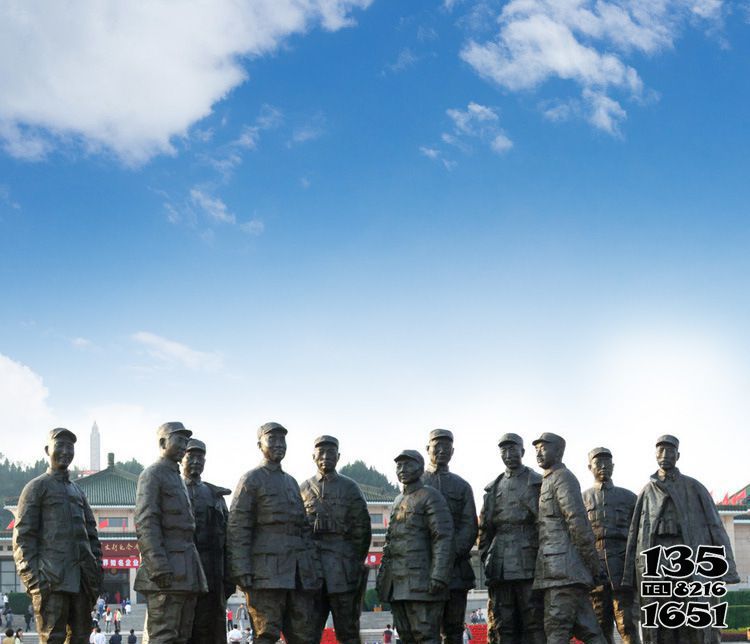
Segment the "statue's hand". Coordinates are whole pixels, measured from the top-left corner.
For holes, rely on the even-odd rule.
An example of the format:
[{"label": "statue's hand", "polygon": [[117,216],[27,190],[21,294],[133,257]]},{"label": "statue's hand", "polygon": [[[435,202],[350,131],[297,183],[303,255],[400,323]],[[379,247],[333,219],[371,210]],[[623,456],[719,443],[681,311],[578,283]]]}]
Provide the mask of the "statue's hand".
[{"label": "statue's hand", "polygon": [[153,576],[153,581],[161,588],[167,588],[171,586],[173,581],[173,573],[161,573],[163,574]]},{"label": "statue's hand", "polygon": [[435,579],[431,579],[429,589],[429,594],[440,594],[446,589],[447,585],[446,583],[440,580]]}]

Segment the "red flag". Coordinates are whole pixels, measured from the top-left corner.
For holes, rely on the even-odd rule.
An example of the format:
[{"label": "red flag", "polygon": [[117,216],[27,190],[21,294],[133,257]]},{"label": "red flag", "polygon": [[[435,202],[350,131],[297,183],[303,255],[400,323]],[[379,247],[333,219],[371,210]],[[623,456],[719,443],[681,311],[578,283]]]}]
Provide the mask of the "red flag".
[{"label": "red flag", "polygon": [[6,528],[6,530],[10,530],[14,529],[15,522],[15,518],[13,518],[9,523]]},{"label": "red flag", "polygon": [[98,528],[108,528],[109,526],[109,519],[107,518],[99,518]]}]

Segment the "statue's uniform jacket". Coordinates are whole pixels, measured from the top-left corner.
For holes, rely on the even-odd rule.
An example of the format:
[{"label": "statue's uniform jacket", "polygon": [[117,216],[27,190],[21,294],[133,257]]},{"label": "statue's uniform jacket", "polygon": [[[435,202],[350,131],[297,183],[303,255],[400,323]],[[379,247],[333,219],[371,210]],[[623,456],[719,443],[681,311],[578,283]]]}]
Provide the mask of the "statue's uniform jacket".
[{"label": "statue's uniform jacket", "polygon": [[[378,592],[384,601],[445,601],[447,597],[447,586],[451,581],[455,548],[453,524],[448,505],[440,492],[419,480],[405,486],[404,492],[395,499],[386,536],[381,565],[378,576]],[[429,589],[431,579],[442,581],[446,586],[445,593],[430,594]]]},{"label": "statue's uniform jacket", "polygon": [[185,480],[196,524],[195,541],[210,592],[224,593],[226,578],[225,552],[228,511],[224,496],[230,494],[231,490],[208,483],[204,481],[193,482]]},{"label": "statue's uniform jacket", "polygon": [[449,586],[449,590],[468,590],[475,587],[475,577],[470,560],[471,550],[476,541],[478,532],[475,503],[471,486],[461,477],[447,470],[445,466],[425,471],[422,477],[424,484],[434,488],[441,492],[448,504],[454,525],[454,543],[455,547],[453,568]]},{"label": "statue's uniform jacket", "polygon": [[341,593],[358,591],[362,580],[364,562],[371,541],[371,524],[366,502],[356,481],[335,472],[323,475],[317,474],[301,484],[300,489],[308,520],[313,531],[314,540],[318,546],[327,593]]},{"label": "statue's uniform jacket", "polygon": [[583,492],[583,499],[596,540],[596,547],[602,563],[607,571],[611,586],[615,590],[620,588],[623,575],[628,535],[637,496],[629,490],[615,486],[610,480],[596,484]]},{"label": "statue's uniform jacket", "polygon": [[42,586],[53,592],[76,593],[85,592],[95,598],[99,590],[101,579],[101,546],[98,538],[95,519],[83,491],[68,478],[68,474],[50,470],[32,480],[24,487],[19,500],[13,535],[13,552],[19,576],[30,593],[39,592]]},{"label": "statue's uniform jacket", "polygon": [[504,581],[527,580],[533,579],[535,570],[538,545],[537,519],[539,508],[539,499],[542,476],[523,465],[518,473],[503,472],[493,482],[486,486],[479,526],[479,551],[485,566],[485,575],[488,585],[500,584]]},{"label": "statue's uniform jacket", "polygon": [[599,555],[596,550],[594,535],[588,520],[577,478],[561,463],[557,463],[544,472],[540,494],[538,523],[539,531],[539,549],[536,564],[534,589],[543,589],[573,585],[581,585],[591,588],[600,569]]},{"label": "statue's uniform jacket", "polygon": [[246,473],[238,483],[231,506],[228,527],[227,544],[230,578],[241,586],[248,576],[252,579],[252,589],[295,589],[298,574],[302,590],[318,590],[322,584],[322,572],[298,485],[295,479],[281,469],[280,465],[265,460],[260,466]]},{"label": "statue's uniform jacket", "polygon": [[[135,590],[145,593],[204,593],[208,590],[206,580],[194,540],[195,524],[185,485],[180,476],[178,463],[166,458],[162,458],[147,468],[139,475],[136,496],[135,520],[141,564],[137,572],[134,586]],[[171,585],[163,590],[156,583],[153,577],[171,572],[173,579]]]}]

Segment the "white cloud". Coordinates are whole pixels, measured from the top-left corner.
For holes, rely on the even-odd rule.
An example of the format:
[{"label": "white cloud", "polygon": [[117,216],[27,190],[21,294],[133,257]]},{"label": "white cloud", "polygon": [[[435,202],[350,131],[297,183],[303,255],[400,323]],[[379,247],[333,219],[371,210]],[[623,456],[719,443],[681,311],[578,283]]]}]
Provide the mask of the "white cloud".
[{"label": "white cloud", "polygon": [[[577,85],[587,109],[580,110],[592,125],[613,135],[619,134],[619,124],[628,116],[619,99],[612,96],[616,91],[628,99],[639,99],[643,92],[643,83],[636,69],[625,60],[632,54],[653,55],[671,47],[685,24],[699,19],[712,25],[720,24],[723,14],[723,0],[564,0],[511,0],[502,9],[498,18],[499,30],[495,38],[481,42],[471,39],[462,48],[461,57],[481,76],[510,91],[530,91],[552,79],[561,79]],[[554,121],[570,117],[574,112],[559,106],[543,113]]]},{"label": "white cloud", "polygon": [[619,124],[626,118],[626,113],[619,103],[603,93],[585,89],[583,93],[583,97],[589,107],[588,118],[589,122],[598,128],[612,134],[619,134]]},{"label": "white cloud", "polygon": [[275,51],[290,35],[304,33],[319,25],[330,32],[353,24],[352,11],[367,8],[373,0],[222,0],[180,3],[158,0],[145,3],[89,0],[73,4],[37,2],[8,2],[0,4],[0,139],[9,155],[28,160],[43,158],[55,144],[77,142],[87,151],[110,150],[127,164],[140,164],[159,153],[174,153],[172,137],[185,136],[192,125],[212,112],[213,105],[246,79],[241,57],[257,57]]},{"label": "white cloud", "polygon": [[444,142],[454,146],[466,152],[470,151],[469,140],[477,140],[487,145],[495,152],[499,154],[505,153],[513,147],[513,143],[499,125],[499,115],[495,109],[470,101],[465,110],[457,109],[449,109],[445,112],[453,122],[454,127],[452,133],[443,133],[441,138]]},{"label": "white cloud", "polygon": [[302,177],[301,177],[299,182],[301,187],[304,189],[308,189],[312,186],[312,182],[308,177],[304,176]]},{"label": "white cloud", "polygon": [[436,160],[440,158],[440,152],[438,149],[425,146],[420,146],[419,149],[421,154],[433,160]]},{"label": "white cloud", "polygon": [[190,198],[192,203],[200,208],[213,222],[232,224],[236,223],[236,218],[234,214],[229,211],[225,203],[219,198],[208,195],[204,191],[197,188],[190,189]]},{"label": "white cloud", "polygon": [[54,426],[54,416],[47,403],[49,393],[41,377],[27,366],[0,353],[0,430],[4,438],[3,443],[0,448],[10,459],[18,458],[12,448],[13,436],[23,442],[22,437],[30,435],[39,436],[45,431]]},{"label": "white cloud", "polygon": [[70,340],[72,346],[78,349],[87,349],[92,347],[93,343],[89,339],[82,337],[76,337]]},{"label": "white cloud", "polygon": [[0,184],[0,205],[4,204],[11,208],[15,210],[20,210],[21,208],[20,204],[12,198],[10,190],[8,186],[4,184]]},{"label": "white cloud", "polygon": [[176,366],[182,366],[195,371],[217,371],[223,366],[222,356],[216,352],[204,352],[193,349],[184,344],[165,338],[150,332],[141,331],[132,335],[132,339],[144,347],[149,355],[169,365]]},{"label": "white cloud", "polygon": [[399,52],[394,62],[386,65],[384,72],[398,73],[406,70],[414,66],[420,59],[412,49],[408,47],[406,47]]},{"label": "white cloud", "polygon": [[265,226],[263,221],[259,219],[253,219],[239,225],[240,230],[250,235],[254,236],[258,236],[262,234],[265,230]]},{"label": "white cloud", "polygon": [[490,146],[495,152],[499,153],[503,153],[509,151],[513,146],[513,142],[504,134],[501,133],[496,135],[492,141],[491,140]]}]

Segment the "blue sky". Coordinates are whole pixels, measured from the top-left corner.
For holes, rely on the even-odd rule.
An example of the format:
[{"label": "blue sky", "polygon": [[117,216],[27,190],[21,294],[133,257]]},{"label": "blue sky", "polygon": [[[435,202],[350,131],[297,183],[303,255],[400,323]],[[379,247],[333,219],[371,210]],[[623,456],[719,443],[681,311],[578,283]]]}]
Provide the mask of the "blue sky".
[{"label": "blue sky", "polygon": [[208,477],[228,486],[257,461],[254,428],[272,418],[290,427],[288,468],[299,480],[310,473],[310,442],[320,432],[339,435],[344,459],[361,458],[392,474],[391,457],[403,448],[420,448],[432,427],[449,426],[457,435],[455,466],[478,490],[501,469],[495,446],[498,435],[515,430],[529,441],[542,430],[557,431],[569,439],[567,462],[587,485],[585,453],[597,443],[613,448],[620,482],[638,489],[654,468],[652,440],[667,431],[683,438],[683,466],[719,496],[747,484],[743,450],[733,450],[749,421],[750,348],[747,338],[749,11],[747,4],[717,0],[568,0],[388,2],[381,0],[248,1],[243,3],[186,4],[180,12],[159,1],[133,12],[117,1],[57,11],[44,4],[4,2],[0,11],[0,273],[3,285],[0,348],[0,452],[27,461],[39,455],[45,429],[61,423],[84,435],[97,419],[105,449],[147,462],[156,455],[154,428],[165,420],[181,419],[209,444]]}]

